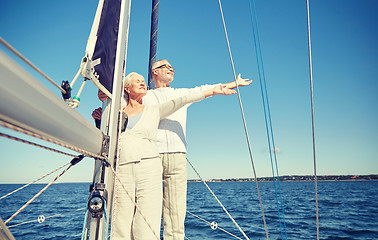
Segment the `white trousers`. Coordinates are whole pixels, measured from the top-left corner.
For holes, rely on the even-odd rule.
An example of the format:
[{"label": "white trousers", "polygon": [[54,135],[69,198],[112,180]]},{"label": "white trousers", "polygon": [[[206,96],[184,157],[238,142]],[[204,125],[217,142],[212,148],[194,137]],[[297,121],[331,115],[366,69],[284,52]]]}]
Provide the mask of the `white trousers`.
[{"label": "white trousers", "polygon": [[116,192],[115,221],[112,221],[113,240],[151,240],[160,238],[160,234],[162,207],[162,166],[159,158],[143,160],[136,163],[130,163],[119,166],[118,174],[123,184],[130,195],[135,201],[143,216],[139,212],[130,198],[120,184],[118,180],[116,180]]},{"label": "white trousers", "polygon": [[184,153],[164,153],[160,155],[163,167],[163,182],[164,186],[163,195],[163,225],[164,229],[163,236],[164,240],[183,240],[185,236],[185,227],[184,225],[186,213],[186,205],[187,183],[187,178],[186,157]]}]

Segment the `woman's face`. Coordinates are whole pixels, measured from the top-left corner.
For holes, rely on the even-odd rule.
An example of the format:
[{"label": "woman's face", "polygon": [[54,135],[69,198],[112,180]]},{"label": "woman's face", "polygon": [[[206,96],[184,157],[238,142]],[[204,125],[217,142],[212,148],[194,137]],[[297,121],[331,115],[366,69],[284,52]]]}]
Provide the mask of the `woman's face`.
[{"label": "woman's face", "polygon": [[125,91],[128,92],[129,96],[129,98],[134,99],[142,97],[147,94],[147,87],[144,79],[142,75],[137,74],[135,75],[134,75],[130,82],[130,85],[127,87],[125,87]]}]

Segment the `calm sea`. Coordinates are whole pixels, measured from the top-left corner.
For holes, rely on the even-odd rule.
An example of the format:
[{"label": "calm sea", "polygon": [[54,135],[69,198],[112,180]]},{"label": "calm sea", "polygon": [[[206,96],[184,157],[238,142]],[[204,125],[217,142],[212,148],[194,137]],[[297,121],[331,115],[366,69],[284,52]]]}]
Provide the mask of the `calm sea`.
[{"label": "calm sea", "polygon": [[[346,181],[344,182],[318,182],[319,217],[320,223],[320,239],[378,239],[378,181]],[[11,231],[17,239],[30,239],[37,240],[80,239],[85,214],[85,210],[74,211],[86,206],[89,184],[85,183],[62,183],[55,184],[49,188],[18,215],[8,223]],[[316,239],[316,217],[314,186],[314,182],[280,182],[281,187],[284,216],[278,214],[274,186],[272,182],[260,182],[259,184],[268,232],[270,239],[281,239],[281,237],[289,239]],[[238,239],[224,231],[226,231],[240,238],[245,239],[208,190],[203,183],[188,183],[188,211],[196,215],[187,214],[186,233],[188,239]],[[246,234],[251,239],[266,239],[266,235],[255,182],[220,182],[218,183],[208,183],[210,187]],[[42,184],[36,184],[22,190],[7,198],[0,200],[0,216],[5,221],[35,194],[45,186]],[[2,184],[0,188],[0,197],[22,185]],[[22,225],[11,227],[13,225],[37,219],[40,214],[46,217],[43,223],[33,222]],[[209,222],[216,222],[223,231],[218,228],[213,230],[209,226]],[[282,199],[278,198],[279,204]]]}]

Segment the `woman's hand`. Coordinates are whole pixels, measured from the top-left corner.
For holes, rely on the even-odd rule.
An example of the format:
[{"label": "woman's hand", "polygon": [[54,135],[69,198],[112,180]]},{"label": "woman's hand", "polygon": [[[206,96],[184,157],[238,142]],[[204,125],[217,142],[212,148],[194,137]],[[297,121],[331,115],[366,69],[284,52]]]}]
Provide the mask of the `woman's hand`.
[{"label": "woman's hand", "polygon": [[213,94],[211,95],[231,95],[236,93],[236,91],[234,90],[228,89],[226,86],[222,85],[217,85],[217,86],[213,88]]},{"label": "woman's hand", "polygon": [[102,108],[100,107],[96,109],[92,112],[92,116],[94,120],[101,120],[102,114]]},{"label": "woman's hand", "polygon": [[221,84],[216,86],[212,89],[211,89],[204,91],[205,98],[215,95],[231,95],[236,93],[236,91],[234,90],[229,89],[225,86]]}]

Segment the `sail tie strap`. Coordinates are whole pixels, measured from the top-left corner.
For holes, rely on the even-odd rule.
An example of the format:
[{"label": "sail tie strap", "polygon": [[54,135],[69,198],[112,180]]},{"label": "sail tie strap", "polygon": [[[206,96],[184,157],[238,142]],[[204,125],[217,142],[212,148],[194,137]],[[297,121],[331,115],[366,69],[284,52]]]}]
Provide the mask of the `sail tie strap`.
[{"label": "sail tie strap", "polygon": [[81,155],[71,160],[70,165],[53,180],[47,185],[39,192],[26,203],[15,213],[8,219],[4,222],[6,224],[12,219],[16,216],[24,209],[41,194],[49,187],[59,178],[73,166],[79,162],[85,156]]},{"label": "sail tie strap", "polygon": [[205,185],[216,200],[228,216],[236,226],[238,229],[243,235],[246,239],[249,239],[247,235],[245,233],[237,223],[231,215],[220,201],[208,185],[203,179],[198,172],[194,167],[192,163],[190,162],[188,158],[187,159],[186,157],[187,161],[193,169],[197,175]]},{"label": "sail tie strap", "polygon": [[244,126],[246,138],[248,146],[251,162],[255,180],[256,184],[257,191],[263,219],[264,226],[266,234],[267,239],[269,240],[268,232],[265,217],[262,203],[261,196],[258,185],[258,182],[253,160],[252,151],[249,138],[246,122],[243,109],[240,93],[237,81],[234,64],[233,61],[231,52],[230,43],[229,43],[227,31],[222,9],[221,2],[222,1],[218,0],[222,19],[223,25],[224,30],[228,48],[229,55],[235,80],[237,92],[239,103],[240,108]]}]

